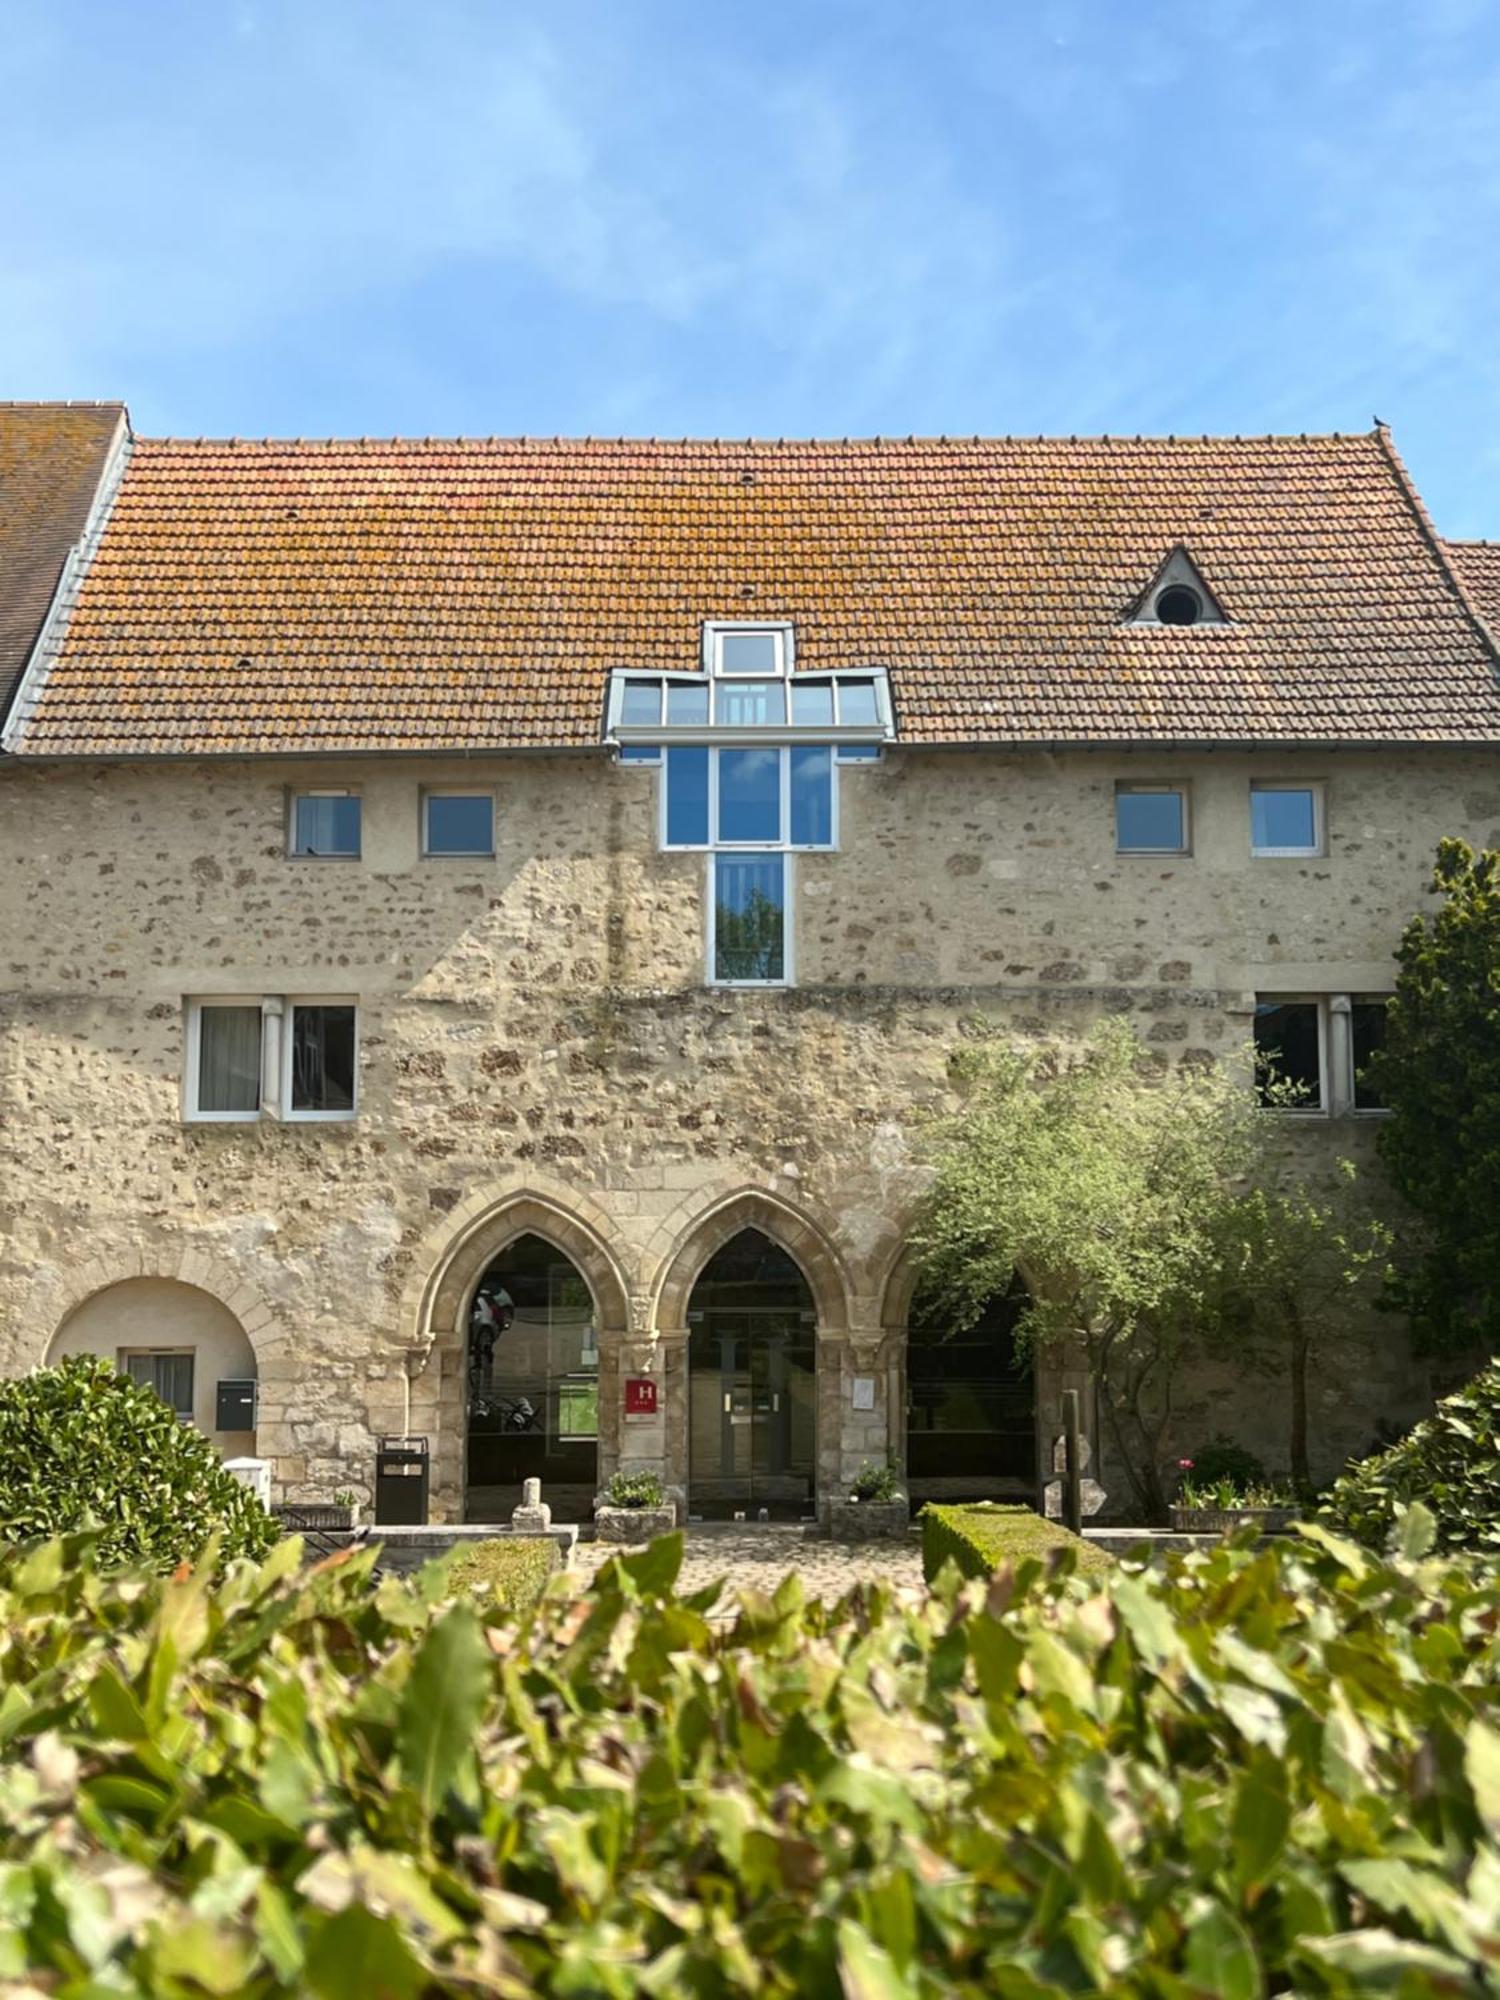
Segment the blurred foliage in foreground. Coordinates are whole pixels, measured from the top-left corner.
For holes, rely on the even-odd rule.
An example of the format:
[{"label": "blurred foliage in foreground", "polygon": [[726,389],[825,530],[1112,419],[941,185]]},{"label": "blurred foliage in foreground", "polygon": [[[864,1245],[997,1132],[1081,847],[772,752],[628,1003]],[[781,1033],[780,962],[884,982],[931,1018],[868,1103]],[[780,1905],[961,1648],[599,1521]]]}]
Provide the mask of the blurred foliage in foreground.
[{"label": "blurred foliage in foreground", "polygon": [[1332,1489],[1325,1513],[1332,1526],[1374,1546],[1385,1546],[1406,1506],[1418,1501],[1433,1514],[1439,1546],[1487,1550],[1492,1560],[1500,1556],[1500,1358],[1496,1358],[1460,1391],[1443,1399],[1432,1416],[1419,1423],[1405,1439],[1351,1467]]},{"label": "blurred foliage in foreground", "polygon": [[1405,1554],[1385,1561],[1316,1529],[1271,1550],[1228,1544],[1152,1571],[1079,1578],[1067,1552],[961,1585],[951,1569],[927,1598],[868,1588],[833,1608],[805,1604],[793,1579],[771,1599],[747,1596],[732,1627],[706,1622],[710,1592],[674,1597],[680,1537],[609,1565],[586,1596],[558,1581],[519,1619],[484,1591],[455,1598],[445,1568],[376,1583],[366,1553],[299,1574],[296,1543],[212,1581],[214,1554],[172,1579],[99,1574],[80,1535],[0,1563],[0,1980],[55,1995],[544,1995],[997,1996],[1210,1996],[1500,1993],[1500,1581],[1491,1568],[1427,1557],[1432,1524],[1416,1509],[1404,1521]]}]

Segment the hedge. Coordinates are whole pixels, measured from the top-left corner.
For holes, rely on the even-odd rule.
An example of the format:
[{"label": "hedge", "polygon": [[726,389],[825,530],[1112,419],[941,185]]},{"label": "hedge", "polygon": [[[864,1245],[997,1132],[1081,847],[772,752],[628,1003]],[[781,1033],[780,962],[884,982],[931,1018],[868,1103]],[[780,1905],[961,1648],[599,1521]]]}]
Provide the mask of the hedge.
[{"label": "hedge", "polygon": [[494,1595],[500,1604],[513,1612],[528,1609],[540,1596],[548,1579],[559,1567],[559,1548],[550,1538],[512,1539],[497,1537],[461,1550],[448,1561],[449,1586],[459,1591],[482,1589]]},{"label": "hedge", "polygon": [[1449,1549],[1474,1548],[1500,1555],[1500,1360],[1495,1359],[1461,1391],[1443,1399],[1434,1414],[1396,1444],[1352,1467],[1331,1489],[1324,1517],[1335,1527],[1374,1547],[1384,1546],[1408,1506],[1419,1501],[1434,1515],[1439,1544]]},{"label": "hedge", "polygon": [[519,1618],[485,1595],[455,1597],[445,1566],[375,1582],[371,1550],[299,1572],[296,1542],[214,1584],[210,1561],[176,1579],[100,1575],[81,1535],[0,1564],[0,1983],[71,1996],[499,1996],[761,1996],[1175,2000],[1495,1993],[1500,1867],[1500,1580],[1472,1564],[1371,1556],[1316,1529],[1269,1549],[1223,1544],[1143,1572],[1115,1565],[1097,1585],[1075,1574],[1075,1551],[960,1586],[951,1574],[925,1598],[873,1584],[834,1607],[806,1603],[793,1577],[772,1598],[748,1593],[727,1629],[708,1622],[710,1592],[674,1596],[680,1536],[606,1566],[589,1596],[556,1585]]},{"label": "hedge", "polygon": [[1074,1537],[1068,1530],[1025,1507],[982,1503],[950,1506],[927,1504],[920,1515],[924,1577],[932,1583],[948,1560],[954,1563],[963,1577],[987,1577],[1000,1567],[1030,1558],[1048,1559],[1064,1548],[1072,1548],[1079,1568],[1085,1573],[1105,1569],[1109,1560],[1096,1548]]}]

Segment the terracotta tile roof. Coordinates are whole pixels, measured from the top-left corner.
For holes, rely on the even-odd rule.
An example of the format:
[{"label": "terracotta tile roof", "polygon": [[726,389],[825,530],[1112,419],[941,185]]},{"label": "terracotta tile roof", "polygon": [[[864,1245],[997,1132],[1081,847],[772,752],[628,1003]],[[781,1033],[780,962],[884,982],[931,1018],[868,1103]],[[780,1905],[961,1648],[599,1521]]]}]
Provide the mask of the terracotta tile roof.
[{"label": "terracotta tile roof", "polygon": [[115,434],[125,415],[122,404],[0,403],[0,722],[4,717],[44,620],[69,550],[81,535]]},{"label": "terracotta tile roof", "polygon": [[1500,542],[1448,540],[1445,549],[1471,600],[1488,627],[1492,636],[1500,637]]},{"label": "terracotta tile roof", "polygon": [[[28,753],[162,753],[579,746],[598,742],[607,672],[616,665],[694,671],[704,618],[792,618],[801,668],[888,666],[905,741],[1500,741],[1500,695],[1493,652],[1384,433],[1314,438],[683,443],[517,440],[304,442],[140,441],[21,748]],[[1143,628],[1121,622],[1176,543],[1188,550],[1232,621],[1223,627]]]}]

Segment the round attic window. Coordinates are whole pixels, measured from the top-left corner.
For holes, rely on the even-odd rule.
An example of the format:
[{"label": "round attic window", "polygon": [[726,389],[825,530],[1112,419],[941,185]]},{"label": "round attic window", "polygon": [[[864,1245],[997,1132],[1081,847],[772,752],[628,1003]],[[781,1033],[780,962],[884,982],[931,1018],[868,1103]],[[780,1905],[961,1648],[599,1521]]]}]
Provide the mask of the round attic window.
[{"label": "round attic window", "polygon": [[1198,592],[1186,585],[1174,584],[1162,590],[1155,603],[1156,618],[1162,625],[1189,626],[1196,624],[1203,615],[1203,601]]}]

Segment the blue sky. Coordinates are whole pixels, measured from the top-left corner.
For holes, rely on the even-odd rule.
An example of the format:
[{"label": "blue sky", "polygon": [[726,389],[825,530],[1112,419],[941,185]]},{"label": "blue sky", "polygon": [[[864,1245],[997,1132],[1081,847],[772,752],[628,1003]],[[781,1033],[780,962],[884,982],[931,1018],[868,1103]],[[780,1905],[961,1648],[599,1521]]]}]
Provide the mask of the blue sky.
[{"label": "blue sky", "polygon": [[816,434],[1362,429],[1384,416],[1446,532],[1500,535],[1500,6],[1489,0],[778,0],[544,1],[358,0],[1,0],[0,395],[124,395],[139,431],[260,435],[509,433]]}]

